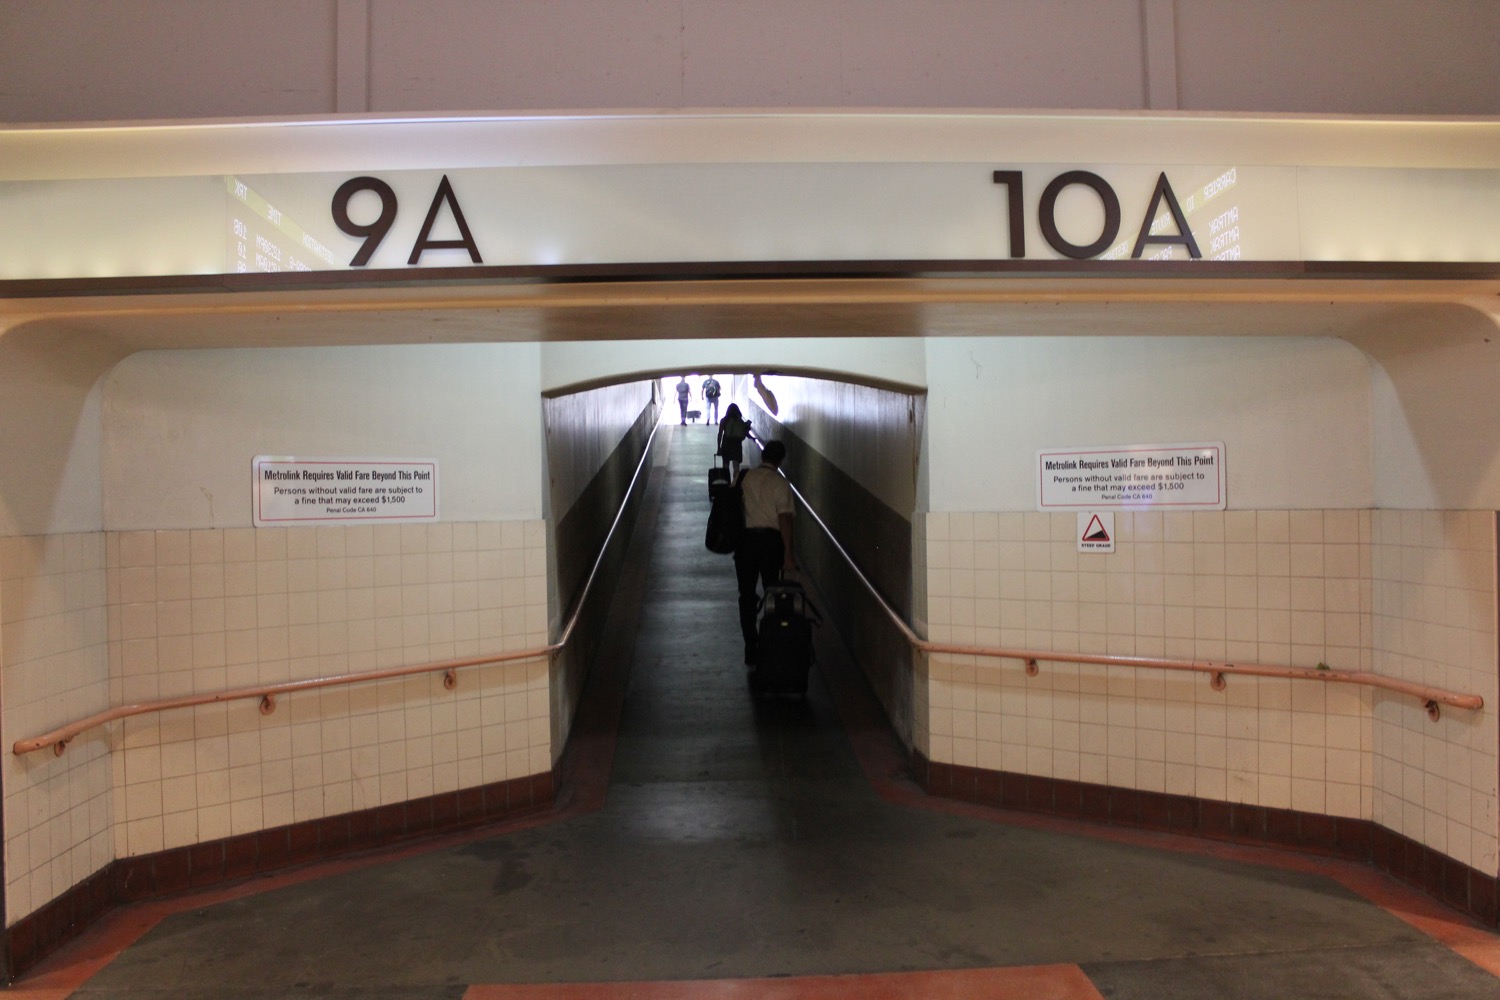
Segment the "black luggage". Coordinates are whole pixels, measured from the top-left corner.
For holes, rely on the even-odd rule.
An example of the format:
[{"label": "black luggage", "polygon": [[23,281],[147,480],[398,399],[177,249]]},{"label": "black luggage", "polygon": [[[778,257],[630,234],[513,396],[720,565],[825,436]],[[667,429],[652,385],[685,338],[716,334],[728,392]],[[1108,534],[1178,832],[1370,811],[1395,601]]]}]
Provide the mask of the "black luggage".
[{"label": "black luggage", "polygon": [[717,499],[730,486],[730,476],[728,468],[716,466],[708,470],[708,494],[711,501]]},{"label": "black luggage", "polygon": [[805,694],[813,658],[812,627],[821,621],[816,610],[808,600],[802,586],[794,581],[784,580],[766,588],[761,604],[756,651],[756,664],[750,675],[751,688],[758,693]]},{"label": "black luggage", "polygon": [[744,513],[742,493],[738,487],[732,487],[726,484],[712,500],[705,536],[705,546],[709,551],[719,554],[732,554],[738,547],[744,532]]}]

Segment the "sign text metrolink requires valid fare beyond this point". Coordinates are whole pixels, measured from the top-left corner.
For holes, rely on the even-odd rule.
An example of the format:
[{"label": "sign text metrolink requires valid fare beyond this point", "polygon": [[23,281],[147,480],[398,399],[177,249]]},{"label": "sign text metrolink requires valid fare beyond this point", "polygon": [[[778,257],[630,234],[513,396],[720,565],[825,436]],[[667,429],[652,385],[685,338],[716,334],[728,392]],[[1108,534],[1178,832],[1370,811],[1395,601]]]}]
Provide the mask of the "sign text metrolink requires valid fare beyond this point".
[{"label": "sign text metrolink requires valid fare beyond this point", "polygon": [[1136,446],[1042,449],[1037,452],[1037,509],[1044,511],[1083,511],[1105,509],[1132,509],[1223,510],[1226,506],[1224,444],[1220,442]]},{"label": "sign text metrolink requires valid fare beyond this point", "polygon": [[437,517],[437,462],[429,459],[311,459],[257,456],[253,465],[253,505],[255,526],[298,524],[322,524],[365,521],[400,522],[436,521]]}]

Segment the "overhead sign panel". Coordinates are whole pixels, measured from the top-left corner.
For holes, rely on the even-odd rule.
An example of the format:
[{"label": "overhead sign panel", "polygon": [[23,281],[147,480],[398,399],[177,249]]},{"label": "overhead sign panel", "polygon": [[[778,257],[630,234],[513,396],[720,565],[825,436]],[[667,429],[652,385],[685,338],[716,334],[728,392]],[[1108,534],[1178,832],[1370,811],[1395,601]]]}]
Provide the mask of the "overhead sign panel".
[{"label": "overhead sign panel", "polygon": [[832,261],[1139,261],[1492,261],[1500,259],[1500,170],[1382,169],[1355,167],[1204,164],[1037,164],[996,161],[985,163],[881,162],[613,164],[269,174],[0,182],[0,281],[260,272],[631,264]]},{"label": "overhead sign panel", "polygon": [[1039,449],[1037,453],[1037,510],[1092,512],[1115,509],[1218,510],[1226,509],[1226,480],[1223,442],[1132,445],[1128,446]]},{"label": "overhead sign panel", "polygon": [[[229,178],[230,271],[260,271],[709,261],[1101,259],[1105,260],[1292,259],[1297,253],[1294,170],[1265,168],[1247,175],[1231,165],[1177,166],[1170,171],[1137,165],[1076,169],[1063,165],[989,170],[974,164],[717,164],[398,171],[349,177],[264,175]],[[1241,228],[1241,218],[1258,220],[1255,227]]]}]

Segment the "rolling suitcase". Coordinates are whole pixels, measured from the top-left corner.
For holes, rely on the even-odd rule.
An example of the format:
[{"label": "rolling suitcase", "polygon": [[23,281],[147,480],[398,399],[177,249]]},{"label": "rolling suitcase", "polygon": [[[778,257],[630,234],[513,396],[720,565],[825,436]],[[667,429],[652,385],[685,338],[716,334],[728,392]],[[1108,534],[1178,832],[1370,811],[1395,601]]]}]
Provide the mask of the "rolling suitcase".
[{"label": "rolling suitcase", "polygon": [[744,513],[742,493],[739,488],[725,485],[712,500],[705,536],[705,546],[709,551],[719,554],[731,554],[737,549],[744,533]]},{"label": "rolling suitcase", "polygon": [[757,634],[756,664],[750,675],[750,684],[757,693],[784,693],[805,695],[813,659],[812,628],[821,621],[799,582],[784,580],[766,588],[761,605]]}]

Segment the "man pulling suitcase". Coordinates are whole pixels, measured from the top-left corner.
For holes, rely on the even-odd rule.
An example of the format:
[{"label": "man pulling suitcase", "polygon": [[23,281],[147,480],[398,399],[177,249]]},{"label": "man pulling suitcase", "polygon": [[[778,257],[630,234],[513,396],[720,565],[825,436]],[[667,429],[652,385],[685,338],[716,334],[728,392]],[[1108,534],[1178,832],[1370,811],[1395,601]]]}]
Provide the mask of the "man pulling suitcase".
[{"label": "man pulling suitcase", "polygon": [[740,480],[745,516],[745,530],[734,554],[741,630],[745,645],[745,664],[757,665],[757,611],[761,603],[758,586],[769,589],[777,584],[783,572],[792,573],[797,569],[793,547],[794,493],[779,469],[786,456],[785,446],[779,439],[766,442],[760,457],[760,464],[746,472]]}]

